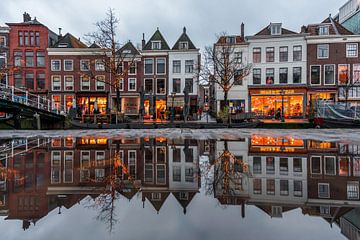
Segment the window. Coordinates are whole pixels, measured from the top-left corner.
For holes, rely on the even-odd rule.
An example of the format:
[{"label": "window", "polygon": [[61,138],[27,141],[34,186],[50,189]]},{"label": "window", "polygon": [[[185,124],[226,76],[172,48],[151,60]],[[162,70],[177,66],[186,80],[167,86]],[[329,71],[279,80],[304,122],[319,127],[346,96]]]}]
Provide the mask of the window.
[{"label": "window", "polygon": [[181,167],[179,166],[174,166],[173,169],[173,181],[176,182],[181,182]]},{"label": "window", "polygon": [[281,24],[271,24],[270,31],[271,29],[271,35],[281,35]]},{"label": "window", "polygon": [[360,64],[353,64],[353,83],[355,83],[359,84],[360,82]]},{"label": "window", "polygon": [[23,33],[24,32],[20,31],[18,33],[18,44],[19,46],[23,46]]},{"label": "window", "polygon": [[124,90],[124,79],[120,79],[119,82],[119,90],[122,91]]},{"label": "window", "polygon": [[269,85],[275,84],[274,83],[274,68],[267,68],[266,71],[266,84]]},{"label": "window", "polygon": [[174,150],[173,148],[173,162],[181,162],[181,150],[179,148],[175,148]]},{"label": "window", "polygon": [[267,190],[267,195],[275,195],[275,180],[273,179],[268,179],[266,180]]},{"label": "window", "polygon": [[261,84],[261,69],[253,69],[253,84]]},{"label": "window", "polygon": [[254,48],[253,51],[253,63],[260,63],[261,61],[261,48]]},{"label": "window", "polygon": [[297,84],[300,83],[301,83],[302,73],[302,68],[300,67],[294,67],[293,70],[293,83]]},{"label": "window", "polygon": [[235,61],[237,64],[241,64],[242,62],[242,52],[235,52],[234,55]]},{"label": "window", "polygon": [[159,94],[166,94],[165,85],[165,79],[156,79],[156,93]]},{"label": "window", "polygon": [[262,193],[262,183],[261,179],[254,179],[253,184],[253,193],[257,195]]},{"label": "window", "polygon": [[179,195],[180,200],[188,200],[189,196],[189,193],[187,192],[180,192],[180,197]]},{"label": "window", "polygon": [[235,70],[234,75],[234,85],[241,85],[239,86],[243,85],[243,70],[241,69],[239,70]]},{"label": "window", "polygon": [[318,186],[318,197],[321,198],[328,198],[330,197],[330,193],[329,191],[330,189],[329,184],[325,183],[319,183]]},{"label": "window", "polygon": [[261,157],[254,157],[253,160],[253,173],[256,174],[261,174],[262,172]]},{"label": "window", "polygon": [[280,195],[284,196],[288,196],[289,194],[289,184],[288,180],[280,180]]},{"label": "window", "polygon": [[174,60],[173,63],[173,73],[181,73],[181,61],[179,60]]},{"label": "window", "polygon": [[129,74],[132,75],[136,75],[136,62],[131,63],[131,62],[128,63],[129,67]]},{"label": "window", "polygon": [[37,67],[45,67],[45,53],[41,51],[36,53],[37,63]]},{"label": "window", "polygon": [[294,46],[293,49],[293,61],[302,61],[302,46]]},{"label": "window", "polygon": [[323,45],[318,45],[317,48],[317,55],[318,59],[322,59],[330,57],[329,56],[329,45],[327,44],[321,44]]},{"label": "window", "polygon": [[288,47],[280,47],[279,52],[279,54],[280,62],[287,62],[288,60]]},{"label": "window", "polygon": [[67,91],[73,91],[74,89],[74,77],[72,76],[65,76],[64,79],[65,80],[64,83],[64,90]]},{"label": "window", "polygon": [[99,59],[97,61],[96,59],[95,66],[95,71],[105,71],[105,66],[103,60]]},{"label": "window", "polygon": [[25,54],[26,67],[34,67],[34,52],[30,51],[26,51]]},{"label": "window", "polygon": [[272,47],[267,47],[266,50],[266,62],[274,62],[274,48]]},{"label": "window", "polygon": [[36,77],[36,81],[37,89],[42,90],[46,89],[45,88],[45,74],[43,73],[37,73]]},{"label": "window", "polygon": [[144,70],[145,74],[153,74],[153,59],[145,59],[144,62],[144,68],[145,68]]},{"label": "window", "polygon": [[295,179],[293,184],[294,186],[294,196],[297,197],[302,197],[302,181],[296,180]]},{"label": "window", "polygon": [[0,47],[5,47],[6,45],[6,40],[5,36],[0,36]]},{"label": "window", "polygon": [[312,157],[311,158],[311,173],[314,174],[321,174],[322,170],[321,172],[321,157],[319,156],[314,156]]},{"label": "window", "polygon": [[177,79],[173,79],[173,92],[176,93],[180,93],[181,91],[181,79],[175,78]]},{"label": "window", "polygon": [[356,43],[348,43],[350,44],[346,44],[346,57],[350,58],[354,57],[358,57],[358,44]]},{"label": "window", "polygon": [[165,74],[166,70],[165,69],[165,59],[161,58],[160,59],[156,59],[156,73],[159,74]]},{"label": "window", "polygon": [[344,85],[348,84],[349,80],[349,65],[345,64],[340,64],[338,67],[338,74],[339,84],[344,84]]},{"label": "window", "polygon": [[90,69],[90,61],[88,60],[80,60],[80,70],[83,71],[89,71]]},{"label": "window", "polygon": [[29,45],[29,38],[28,33],[26,30],[24,33],[24,45],[27,46]]},{"label": "window", "polygon": [[280,173],[283,174],[287,174],[288,172],[288,158],[280,158]]},{"label": "window", "polygon": [[184,148],[185,156],[185,162],[193,162],[194,160],[194,149],[192,148],[188,148],[186,151]]},{"label": "window", "polygon": [[327,85],[331,85],[335,84],[335,65],[325,65],[324,68],[324,74],[325,84]]},{"label": "window", "polygon": [[52,151],[51,154],[51,183],[53,184],[60,183],[61,179],[61,172],[60,174],[61,168],[61,152],[59,151]]},{"label": "window", "polygon": [[86,75],[84,75],[80,77],[81,86],[81,90],[83,91],[87,91],[90,90],[90,77]]},{"label": "window", "polygon": [[275,158],[273,157],[266,157],[266,173],[269,174],[274,174],[275,170]]},{"label": "window", "polygon": [[73,71],[73,60],[64,60],[64,71]]},{"label": "window", "polygon": [[61,61],[59,60],[51,60],[51,71],[60,71],[61,69]]},{"label": "window", "polygon": [[40,36],[39,32],[35,32],[35,42],[36,46],[40,46]]},{"label": "window", "polygon": [[161,48],[161,41],[152,41],[152,50],[160,50]]},{"label": "window", "polygon": [[64,154],[64,168],[63,172],[64,176],[64,183],[69,183],[73,182],[73,165],[74,153],[71,151],[65,151]]},{"label": "window", "polygon": [[192,60],[186,60],[185,63],[185,73],[193,73],[194,67],[194,61]]},{"label": "window", "polygon": [[329,35],[329,26],[319,26],[319,30],[318,34],[321,35]]},{"label": "window", "polygon": [[182,50],[187,50],[188,48],[188,42],[179,42],[179,48]]},{"label": "window", "polygon": [[101,75],[102,76],[96,76],[96,90],[99,91],[104,91],[105,89],[105,76]]},{"label": "window", "polygon": [[152,195],[151,199],[152,197],[152,200],[158,200],[156,201],[161,200],[161,193],[152,193],[151,197]]},{"label": "window", "polygon": [[31,31],[30,34],[30,45],[33,46],[34,46],[34,39],[35,41],[34,36],[34,32]]},{"label": "window", "polygon": [[311,66],[311,84],[314,85],[320,85],[321,83],[321,67],[319,66]]},{"label": "window", "polygon": [[166,182],[166,178],[165,165],[161,164],[163,165],[157,165],[156,168],[156,182],[159,184],[165,184]]},{"label": "window", "polygon": [[279,71],[279,83],[282,84],[288,83],[288,68],[280,68]]},{"label": "window", "polygon": [[144,88],[145,94],[147,94],[154,93],[153,88],[153,79],[145,79],[144,82]]},{"label": "window", "polygon": [[347,198],[350,200],[358,200],[359,198],[359,182],[347,182]]},{"label": "window", "polygon": [[26,73],[25,76],[25,80],[26,88],[29,89],[34,89],[34,74],[32,73]]},{"label": "window", "polygon": [[186,167],[185,170],[185,181],[188,182],[193,182],[194,180],[194,171],[193,167]]},{"label": "window", "polygon": [[296,172],[302,172],[302,158],[294,158],[293,161],[293,171]]},{"label": "window", "polygon": [[152,183],[153,181],[153,165],[151,164],[145,164],[145,177],[144,182],[148,183]]},{"label": "window", "polygon": [[350,162],[348,157],[342,156],[340,157],[339,158],[339,176],[350,176]]},{"label": "window", "polygon": [[55,91],[60,91],[61,89],[61,77],[59,76],[53,76],[51,77],[52,81],[52,90]]},{"label": "window", "polygon": [[23,87],[23,83],[22,74],[20,73],[14,73],[14,77],[15,85],[16,88],[21,88]]},{"label": "window", "polygon": [[15,67],[21,67],[22,65],[22,56],[23,58],[22,52],[16,51],[14,53],[14,63]]},{"label": "window", "polygon": [[129,78],[128,81],[128,91],[136,91],[136,79],[134,78]]},{"label": "window", "polygon": [[187,89],[188,93],[193,93],[193,79],[191,78],[186,78],[185,81],[185,88]]},{"label": "window", "polygon": [[336,173],[336,161],[335,157],[331,157],[328,156],[324,157],[325,165],[325,174],[328,175],[335,175]]},{"label": "window", "polygon": [[234,44],[235,42],[235,37],[233,36],[228,36],[228,38],[227,36],[225,40],[226,42],[226,43],[230,44]]}]

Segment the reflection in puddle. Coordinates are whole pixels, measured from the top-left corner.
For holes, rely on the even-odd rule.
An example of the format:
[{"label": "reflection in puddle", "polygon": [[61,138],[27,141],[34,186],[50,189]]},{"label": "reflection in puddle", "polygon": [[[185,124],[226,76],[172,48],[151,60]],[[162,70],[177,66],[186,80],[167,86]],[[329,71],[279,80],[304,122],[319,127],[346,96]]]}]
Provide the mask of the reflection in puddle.
[{"label": "reflection in puddle", "polygon": [[24,231],[54,210],[61,214],[63,208],[70,209],[78,203],[96,211],[98,221],[105,223],[111,232],[118,222],[115,209],[121,196],[130,200],[136,196],[141,199],[143,206],[147,203],[158,213],[172,194],[185,215],[194,197],[202,192],[209,198],[215,198],[221,206],[239,205],[242,217],[246,219],[246,206],[254,206],[273,218],[284,218],[284,214],[295,209],[301,209],[302,214],[321,218],[330,224],[339,226],[343,235],[353,239],[359,236],[359,229],[356,220],[360,218],[359,201],[360,146],[348,143],[342,143],[256,135],[252,137],[234,140],[207,140],[155,138],[101,138],[97,137],[29,138],[9,139],[0,141],[0,215],[6,217],[4,223],[11,219],[22,220]]}]

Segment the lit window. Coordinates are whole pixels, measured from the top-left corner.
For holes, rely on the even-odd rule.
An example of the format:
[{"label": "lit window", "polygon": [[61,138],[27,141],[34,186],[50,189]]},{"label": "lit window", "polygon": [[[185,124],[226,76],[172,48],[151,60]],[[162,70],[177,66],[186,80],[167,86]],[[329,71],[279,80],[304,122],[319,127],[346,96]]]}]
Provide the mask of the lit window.
[{"label": "lit window", "polygon": [[266,69],[266,83],[267,85],[271,85],[274,84],[274,70],[273,68],[270,68]]},{"label": "lit window", "polygon": [[349,65],[345,64],[340,64],[338,67],[338,74],[339,84],[345,85],[349,83]]},{"label": "lit window", "polygon": [[53,76],[51,77],[52,81],[52,91],[60,91],[61,89],[61,77],[59,76]]}]

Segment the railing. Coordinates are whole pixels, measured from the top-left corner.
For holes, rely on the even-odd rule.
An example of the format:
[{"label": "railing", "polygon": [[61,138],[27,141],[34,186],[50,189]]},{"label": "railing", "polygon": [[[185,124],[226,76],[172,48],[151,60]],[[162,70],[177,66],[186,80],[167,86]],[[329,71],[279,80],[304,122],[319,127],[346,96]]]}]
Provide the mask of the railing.
[{"label": "railing", "polygon": [[9,86],[4,84],[0,84],[0,99],[3,99],[14,102],[19,103],[39,109],[58,114],[66,114],[67,110],[65,106],[54,102],[52,99],[48,99],[46,96],[42,96],[29,93],[29,91],[22,89],[16,88],[13,86]]},{"label": "railing", "polygon": [[360,113],[357,106],[353,109],[346,106],[346,103],[334,103],[331,101],[322,100],[318,100],[316,103],[316,117],[322,118],[337,119],[347,119],[351,120],[359,119],[360,117]]}]

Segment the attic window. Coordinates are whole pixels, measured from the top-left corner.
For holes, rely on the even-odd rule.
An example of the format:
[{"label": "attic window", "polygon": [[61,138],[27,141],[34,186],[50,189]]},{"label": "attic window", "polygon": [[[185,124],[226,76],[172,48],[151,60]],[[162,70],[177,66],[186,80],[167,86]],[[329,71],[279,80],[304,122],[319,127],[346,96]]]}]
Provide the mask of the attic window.
[{"label": "attic window", "polygon": [[182,49],[188,49],[188,42],[180,42],[179,44],[179,48]]},{"label": "attic window", "polygon": [[229,36],[231,37],[226,37],[226,43],[230,44],[234,44],[235,42],[235,37],[233,36]]},{"label": "attic window", "polygon": [[152,41],[152,50],[160,50],[161,48],[161,41]]},{"label": "attic window", "polygon": [[123,50],[123,53],[126,54],[130,54],[132,52],[129,50]]},{"label": "attic window", "polygon": [[57,46],[60,48],[64,48],[68,47],[68,44],[66,43],[61,43]]},{"label": "attic window", "polygon": [[319,29],[319,35],[329,35],[329,26],[320,26]]},{"label": "attic window", "polygon": [[281,35],[281,24],[271,24],[270,28],[271,32],[271,35]]}]

